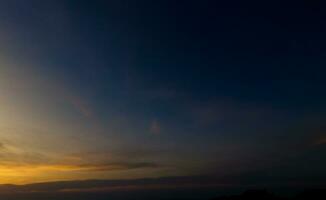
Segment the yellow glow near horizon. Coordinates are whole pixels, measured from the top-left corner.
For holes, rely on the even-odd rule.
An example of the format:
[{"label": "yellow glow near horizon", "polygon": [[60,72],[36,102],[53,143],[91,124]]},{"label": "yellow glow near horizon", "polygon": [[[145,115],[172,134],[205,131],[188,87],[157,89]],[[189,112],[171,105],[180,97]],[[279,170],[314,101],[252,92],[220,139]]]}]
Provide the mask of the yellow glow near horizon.
[{"label": "yellow glow near horizon", "polygon": [[51,75],[38,71],[36,67],[32,67],[24,63],[8,62],[0,56],[0,159],[0,184],[21,184],[62,180],[97,179],[109,179],[140,178],[176,174],[174,168],[172,174],[166,169],[160,169],[153,163],[144,163],[142,158],[136,158],[130,151],[128,143],[123,146],[127,153],[121,152],[122,146],[120,146],[118,134],[112,134],[109,138],[107,134],[116,130],[101,126],[92,110],[87,103],[87,99],[65,84],[52,79]]},{"label": "yellow glow near horizon", "polygon": [[64,155],[76,152],[88,151],[89,146],[82,139],[78,140],[74,139],[77,133],[83,134],[84,125],[72,126],[72,124],[67,120],[65,110],[60,110],[59,106],[63,106],[68,103],[60,94],[52,95],[53,89],[58,90],[65,90],[60,88],[57,83],[51,80],[44,78],[31,67],[27,67],[22,70],[17,64],[11,64],[3,59],[0,68],[0,155],[0,184],[9,183],[17,184],[30,183],[41,181],[50,181],[60,179],[88,178],[93,176],[80,172],[83,171],[97,171],[97,166],[83,166],[75,163],[80,161]]}]

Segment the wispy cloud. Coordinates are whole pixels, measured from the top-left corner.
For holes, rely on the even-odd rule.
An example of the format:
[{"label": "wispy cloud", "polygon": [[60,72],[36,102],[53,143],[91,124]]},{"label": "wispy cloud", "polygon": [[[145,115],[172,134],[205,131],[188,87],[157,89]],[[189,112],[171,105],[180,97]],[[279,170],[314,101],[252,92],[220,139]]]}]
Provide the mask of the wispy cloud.
[{"label": "wispy cloud", "polygon": [[322,137],[321,137],[317,139],[314,143],[314,145],[322,145],[326,144],[326,136]]},{"label": "wispy cloud", "polygon": [[66,95],[66,98],[68,101],[75,109],[77,111],[81,114],[86,117],[92,117],[94,115],[93,111],[88,102],[84,99],[76,95],[69,94],[71,95]]},{"label": "wispy cloud", "polygon": [[161,132],[161,128],[160,123],[156,120],[152,120],[150,126],[150,128],[149,129],[152,134],[159,135]]},{"label": "wispy cloud", "polygon": [[73,172],[94,172],[117,171],[137,169],[146,168],[156,168],[161,167],[157,164],[153,163],[140,162],[138,163],[122,163],[100,164],[91,164],[79,165],[67,164],[43,163],[45,164],[37,163],[39,164],[31,163],[2,163],[0,167],[0,175],[4,177],[23,177],[36,176],[40,174],[48,173]]},{"label": "wispy cloud", "polygon": [[121,191],[140,190],[165,189],[188,188],[205,188],[212,187],[214,188],[234,185],[222,183],[215,178],[207,177],[201,177],[191,176],[189,177],[177,177],[159,178],[129,179],[123,180],[119,179],[115,180],[93,180],[75,181],[53,182],[48,182],[33,184],[22,185],[18,186],[16,185],[6,186],[0,187],[0,193],[7,192],[12,192],[35,193],[39,192],[43,193],[50,192],[55,192],[59,194],[61,192],[100,192]]},{"label": "wispy cloud", "polygon": [[52,174],[81,173],[87,174],[96,173],[108,173],[114,171],[124,171],[140,169],[154,169],[159,168],[162,166],[155,162],[140,160],[115,160],[114,158],[102,157],[104,156],[97,157],[93,155],[81,154],[74,156],[57,155],[57,156],[28,151],[13,145],[0,142],[0,176],[3,177],[3,181],[18,182],[22,179],[26,180],[30,177],[39,178],[45,177]]}]

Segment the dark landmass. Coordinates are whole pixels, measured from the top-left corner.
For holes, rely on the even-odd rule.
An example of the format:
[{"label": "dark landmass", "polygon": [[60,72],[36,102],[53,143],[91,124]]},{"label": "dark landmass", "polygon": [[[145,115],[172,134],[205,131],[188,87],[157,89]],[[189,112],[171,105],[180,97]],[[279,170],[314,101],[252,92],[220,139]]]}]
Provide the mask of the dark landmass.
[{"label": "dark landmass", "polygon": [[325,187],[320,187],[323,189],[309,189],[302,187],[278,187],[273,186],[265,190],[255,189],[248,189],[253,187],[228,184],[217,184],[217,177],[197,177],[177,177],[155,178],[128,180],[94,180],[72,181],[64,181],[40,183],[21,185],[0,185],[0,199],[11,200],[102,200],[130,200],[134,199],[139,200],[195,200],[282,200],[313,200],[326,199],[326,191]]},{"label": "dark landmass", "polygon": [[0,185],[0,193],[9,193],[16,192],[14,193],[43,192],[83,192],[81,191],[90,192],[100,192],[123,190],[137,190],[146,189],[177,188],[219,187],[223,187],[228,186],[228,184],[222,183],[218,183],[217,178],[212,177],[198,176],[184,177],[180,176],[180,177],[149,178],[140,179],[112,180],[86,180],[66,181],[48,182],[19,185],[10,184]]},{"label": "dark landmass", "polygon": [[[183,189],[181,190],[198,189],[203,190],[207,189],[211,190],[228,191],[226,194],[239,194],[244,191],[260,188],[266,188],[270,191],[281,190],[285,191],[290,190],[297,193],[306,189],[307,188],[326,188],[326,183],[321,180],[325,178],[323,177],[319,179],[295,179],[285,178],[293,181],[291,182],[284,182],[282,185],[280,182],[273,179],[268,179],[260,180],[260,177],[256,177],[252,176],[249,180],[240,176],[232,177],[202,176],[177,176],[175,177],[147,178],[139,179],[128,179],[106,180],[81,180],[67,181],[45,182],[21,185],[7,184],[0,185],[0,194],[7,193],[42,193],[49,192],[53,193],[64,192],[103,192],[141,190],[160,190]],[[226,193],[222,193],[223,196]]]},{"label": "dark landmass", "polygon": [[91,192],[83,193],[51,193],[53,192],[45,193],[6,193],[0,194],[0,199],[13,200],[64,200],[109,200],[130,200],[134,199],[138,200],[150,200],[154,199],[159,200],[222,200],[322,200],[326,199],[326,190],[315,189],[313,190],[307,190],[290,197],[286,196],[278,195],[269,192],[265,190],[249,190],[239,195],[232,195],[222,196],[215,198],[201,197],[195,192],[190,190],[186,191],[182,194],[175,191],[151,191],[135,192],[131,191],[127,192],[115,192],[95,193]]},{"label": "dark landmass", "polygon": [[239,195],[236,195],[224,196],[213,199],[214,200],[319,200],[326,199],[326,189],[309,189],[311,190],[306,190],[296,195],[291,197],[287,197],[276,195],[267,191],[268,190],[249,190]]}]

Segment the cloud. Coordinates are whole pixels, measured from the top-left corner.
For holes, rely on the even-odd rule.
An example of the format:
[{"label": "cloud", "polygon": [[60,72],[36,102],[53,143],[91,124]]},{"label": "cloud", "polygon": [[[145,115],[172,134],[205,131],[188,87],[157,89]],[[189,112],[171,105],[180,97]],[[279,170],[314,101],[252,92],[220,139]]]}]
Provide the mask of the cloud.
[{"label": "cloud", "polygon": [[0,151],[2,151],[6,149],[5,144],[1,142],[0,143]]},{"label": "cloud", "polygon": [[313,145],[322,145],[326,144],[326,136],[323,136],[318,138],[314,141]]},{"label": "cloud", "polygon": [[52,162],[50,163],[38,163],[26,162],[22,163],[18,162],[2,162],[0,165],[0,169],[1,183],[17,183],[21,184],[35,182],[41,182],[53,180],[53,179],[49,177],[56,177],[56,180],[64,180],[83,179],[107,177],[111,174],[118,173],[128,173],[127,171],[131,170],[152,169],[156,169],[162,167],[158,164],[149,162],[125,162],[121,163],[87,164],[59,163]]},{"label": "cloud", "polygon": [[296,123],[297,128],[292,131],[292,132],[296,134],[296,139],[301,141],[307,148],[313,147],[313,148],[317,146],[326,144],[326,127],[324,123],[325,119],[325,116],[320,117],[320,116],[314,117],[316,116],[309,118],[307,117],[303,120]]},{"label": "cloud", "polygon": [[213,187],[215,188],[223,186],[230,186],[230,184],[222,183],[215,178],[194,176],[187,177],[177,177],[155,178],[134,179],[116,180],[94,180],[72,181],[50,182],[46,182],[33,184],[19,185],[0,185],[0,193],[6,193],[11,192],[18,193],[34,193],[55,192],[58,194],[61,192],[101,192],[120,191],[141,190],[164,189],[187,188],[202,188]]},{"label": "cloud", "polygon": [[89,105],[83,98],[73,95],[67,95],[67,97],[66,97],[70,104],[81,114],[86,117],[92,117],[93,115],[93,111]]},{"label": "cloud", "polygon": [[[135,146],[113,147],[109,146],[105,147],[81,148],[79,146],[69,145],[67,146],[79,148],[60,149],[68,142],[48,139],[42,137],[43,131],[38,134],[27,134],[32,131],[8,131],[8,134],[2,128],[2,132],[7,134],[0,136],[0,183],[14,183],[22,184],[34,182],[41,182],[53,180],[95,179],[98,178],[138,178],[142,176],[153,176],[164,171],[169,171],[168,167],[162,159],[157,157],[161,151],[157,150],[153,151],[150,147]],[[55,137],[54,131],[51,135]]]},{"label": "cloud", "polygon": [[121,170],[127,170],[143,168],[157,168],[161,166],[155,163],[145,162],[125,162],[123,163],[114,163],[108,164],[90,165],[80,166],[80,170],[93,171],[104,171]]},{"label": "cloud", "polygon": [[161,166],[157,164],[149,162],[120,162],[122,163],[117,163],[97,164],[92,164],[72,165],[52,165],[46,166],[46,168],[51,170],[66,171],[113,171],[118,170],[116,171],[124,170],[128,170],[144,168],[157,168]]},{"label": "cloud", "polygon": [[[19,175],[20,170],[25,173],[44,172],[59,171],[57,172],[70,171],[94,171],[92,172],[101,171],[112,171],[127,170],[145,168],[157,168],[161,166],[159,164],[147,162],[129,163],[120,163],[98,164],[85,164],[81,165],[75,164],[64,164],[46,163],[40,164],[42,163],[12,163],[14,162],[7,163],[3,162],[0,167],[0,175],[4,172],[12,174],[16,176]],[[30,174],[25,174],[28,175]]]},{"label": "cloud", "polygon": [[109,158],[104,158],[100,156],[99,158],[94,158],[94,156],[83,155],[81,154],[73,158],[70,156],[61,156],[57,157],[33,152],[26,152],[21,149],[17,150],[13,147],[8,147],[4,146],[2,151],[0,151],[0,173],[6,171],[16,171],[21,170],[26,172],[29,171],[39,170],[40,171],[104,171],[127,170],[143,168],[157,168],[161,166],[157,163],[151,162],[139,161],[133,160],[135,161],[105,161]]},{"label": "cloud", "polygon": [[157,120],[153,120],[150,125],[150,131],[152,134],[159,135],[161,132],[161,127],[158,121]]},{"label": "cloud", "polygon": [[97,156],[95,155],[81,154],[73,156],[69,155],[56,155],[30,151],[11,144],[6,142],[0,142],[0,175],[2,178],[0,183],[23,183],[38,180],[49,180],[47,177],[57,176],[72,177],[77,174],[81,175],[81,177],[87,176],[88,177],[99,177],[94,175],[99,173],[104,174],[109,174],[109,172],[123,171],[143,169],[156,169],[161,167],[161,165],[155,162],[133,159],[128,160],[124,159],[119,160],[115,158],[106,156],[109,154]]},{"label": "cloud", "polygon": [[9,142],[5,143],[6,142],[0,142],[0,167],[17,165],[34,164],[42,164],[47,162],[52,159],[51,158],[41,153],[34,152],[30,151],[26,151],[22,148],[14,145]]}]

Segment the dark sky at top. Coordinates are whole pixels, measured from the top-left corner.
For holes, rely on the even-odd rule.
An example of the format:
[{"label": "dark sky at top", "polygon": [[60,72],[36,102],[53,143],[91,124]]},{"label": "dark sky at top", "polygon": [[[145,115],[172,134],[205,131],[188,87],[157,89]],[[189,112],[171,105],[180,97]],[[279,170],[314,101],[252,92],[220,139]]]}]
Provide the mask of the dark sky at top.
[{"label": "dark sky at top", "polygon": [[[213,174],[218,176],[235,175],[254,180],[258,177],[269,179],[273,174],[283,182],[299,176],[302,180],[326,177],[326,129],[325,125],[326,109],[325,77],[326,29],[326,7],[323,1],[198,1],[192,0],[168,1],[143,1],[105,0],[83,1],[72,0],[60,1],[31,1],[15,0],[0,2],[1,57],[17,64],[16,70],[29,80],[47,81],[52,85],[40,91],[27,92],[32,100],[22,103],[28,107],[29,103],[38,105],[36,113],[47,113],[49,120],[89,127],[80,129],[88,133],[68,133],[72,129],[61,127],[59,139],[71,134],[79,138],[88,137],[103,139],[92,139],[86,148],[93,152],[112,152],[119,157],[119,163],[130,159],[130,152],[134,152],[138,162],[145,162],[162,169],[149,173],[142,171],[140,177],[152,176]],[[58,109],[54,99],[63,89],[75,111],[65,104]],[[101,164],[113,161],[100,157]],[[80,112],[85,118],[77,117],[74,112]],[[76,153],[80,147],[76,145]]]}]

